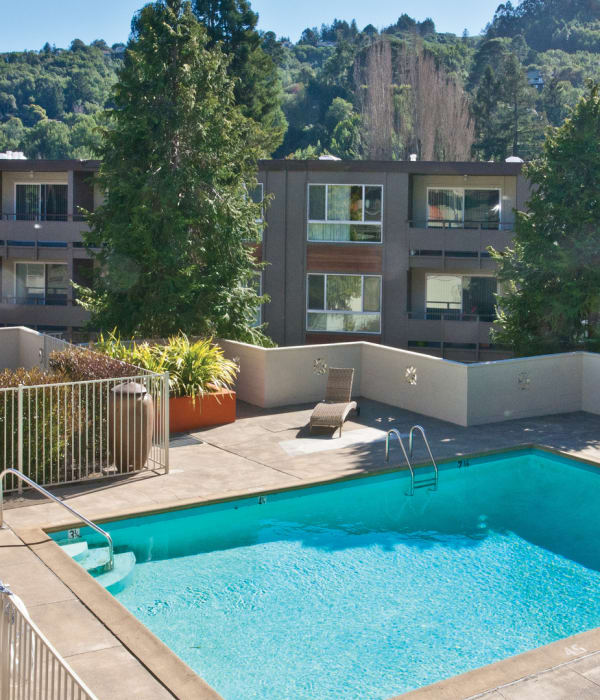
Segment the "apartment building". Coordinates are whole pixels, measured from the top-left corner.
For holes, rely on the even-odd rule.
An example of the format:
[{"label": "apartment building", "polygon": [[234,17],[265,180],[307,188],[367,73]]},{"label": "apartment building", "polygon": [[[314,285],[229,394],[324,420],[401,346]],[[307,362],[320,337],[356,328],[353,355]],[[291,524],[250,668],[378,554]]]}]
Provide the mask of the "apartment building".
[{"label": "apartment building", "polygon": [[[268,332],[280,346],[342,341],[367,340],[464,361],[492,359],[506,356],[491,344],[489,333],[494,318],[495,266],[487,251],[489,245],[502,249],[511,242],[515,209],[523,209],[528,196],[528,184],[521,174],[521,163],[466,163],[268,160],[259,162],[259,187],[254,197],[269,196],[262,242],[256,252],[268,265],[262,274],[261,287],[272,299],[260,309],[259,319],[268,324]],[[98,161],[0,160],[0,290],[0,325],[19,324],[76,338],[88,315],[77,304],[69,280],[86,283],[93,265],[80,240],[86,226],[79,207],[92,211],[102,197],[93,180]]]},{"label": "apartment building", "polygon": [[261,161],[259,177],[265,193],[273,196],[267,211],[262,252],[268,268],[263,272],[262,289],[272,297],[261,313],[272,338],[281,345],[360,340],[367,340],[462,361],[493,359],[507,356],[489,341],[497,288],[494,263],[487,251],[488,245],[501,250],[511,242],[515,209],[523,209],[528,198],[529,185],[521,174],[522,163],[457,163],[343,161]]},{"label": "apartment building", "polygon": [[76,302],[70,280],[86,284],[90,278],[93,263],[82,244],[82,233],[87,227],[79,208],[93,210],[100,200],[100,194],[93,181],[94,172],[98,169],[99,161],[64,160],[60,161],[40,160],[0,159],[0,325],[24,325],[34,329],[67,337],[77,337],[87,319],[87,314]]}]

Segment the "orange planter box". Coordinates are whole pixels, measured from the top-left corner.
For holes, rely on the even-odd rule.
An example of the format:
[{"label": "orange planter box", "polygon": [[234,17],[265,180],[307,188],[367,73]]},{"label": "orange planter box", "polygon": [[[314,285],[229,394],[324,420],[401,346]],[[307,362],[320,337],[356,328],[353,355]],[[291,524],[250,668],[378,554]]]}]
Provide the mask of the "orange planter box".
[{"label": "orange planter box", "polygon": [[236,418],[236,392],[229,390],[219,390],[194,398],[190,397],[170,398],[169,403],[169,426],[172,433],[186,432],[205,427],[234,422]]}]

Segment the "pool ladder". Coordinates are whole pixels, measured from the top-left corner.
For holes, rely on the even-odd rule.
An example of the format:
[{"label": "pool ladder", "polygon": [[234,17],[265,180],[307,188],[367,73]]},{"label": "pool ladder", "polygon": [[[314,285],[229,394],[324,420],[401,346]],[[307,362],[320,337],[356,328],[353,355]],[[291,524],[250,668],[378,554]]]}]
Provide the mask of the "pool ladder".
[{"label": "pool ladder", "polygon": [[[425,431],[421,425],[413,425],[409,432],[409,446],[407,452],[400,432],[395,428],[389,430],[386,437],[386,446],[385,450],[386,458],[386,462],[389,462],[390,442],[390,438],[392,435],[396,436],[400,444],[405,460],[410,471],[411,481],[409,490],[406,495],[413,496],[416,489],[429,487],[429,491],[436,491],[438,484],[438,469],[428,442]],[[433,477],[429,473],[427,477],[420,480],[415,480],[415,471],[411,461],[413,453],[413,435],[416,430],[421,434],[429,454],[434,471]]]}]

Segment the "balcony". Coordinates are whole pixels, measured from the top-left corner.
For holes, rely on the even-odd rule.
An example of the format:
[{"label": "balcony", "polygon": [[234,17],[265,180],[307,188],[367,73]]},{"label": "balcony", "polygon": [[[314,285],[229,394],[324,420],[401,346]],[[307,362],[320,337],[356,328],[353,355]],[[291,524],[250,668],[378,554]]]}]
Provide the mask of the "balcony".
[{"label": "balcony", "polygon": [[453,221],[419,221],[411,220],[409,234],[410,266],[447,270],[472,269],[495,269],[495,262],[490,258],[487,248],[491,247],[501,250],[507,247],[512,242],[514,227],[512,222],[494,224],[483,222],[465,222],[459,226]]},{"label": "balcony", "polygon": [[89,313],[80,306],[74,300],[66,298],[62,295],[49,295],[44,298],[34,298],[4,297],[0,298],[0,324],[6,325],[33,326],[41,325],[50,326],[71,326],[78,327],[83,325],[89,320]]},{"label": "balcony", "polygon": [[[81,241],[81,233],[88,230],[88,225],[81,214],[69,215],[57,215],[33,216],[25,218],[20,214],[3,212],[0,218],[0,239],[4,245],[10,248],[17,247],[21,243],[29,243],[33,245],[37,242],[60,242],[71,243]],[[12,250],[7,253],[13,257]]]},{"label": "balcony", "polygon": [[408,337],[410,341],[425,342],[433,342],[459,344],[490,345],[490,333],[495,317],[488,315],[465,314],[461,312],[441,313],[424,312],[408,312]]}]

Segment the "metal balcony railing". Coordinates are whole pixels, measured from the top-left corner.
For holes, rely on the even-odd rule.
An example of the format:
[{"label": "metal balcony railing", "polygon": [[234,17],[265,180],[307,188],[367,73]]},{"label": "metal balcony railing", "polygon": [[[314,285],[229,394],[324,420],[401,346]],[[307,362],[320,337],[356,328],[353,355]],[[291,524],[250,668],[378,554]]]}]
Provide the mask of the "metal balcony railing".
[{"label": "metal balcony railing", "polygon": [[411,320],[441,321],[477,322],[488,323],[492,323],[496,321],[496,314],[486,314],[466,313],[456,310],[432,309],[425,311],[408,311],[408,318]]},{"label": "metal balcony railing", "polygon": [[0,213],[0,221],[8,221],[13,222],[17,221],[30,222],[86,222],[85,215],[78,213],[73,214],[61,213],[36,213],[4,212]]},{"label": "metal balcony railing", "polygon": [[40,306],[72,306],[76,305],[76,300],[67,298],[67,295],[57,294],[50,294],[42,296],[2,297],[0,299],[1,304],[17,305]]},{"label": "metal balcony railing", "polygon": [[483,221],[467,220],[463,221],[435,219],[413,219],[408,221],[411,228],[425,228],[434,230],[439,229],[461,229],[483,231],[510,231],[514,230],[514,222],[503,222]]}]

